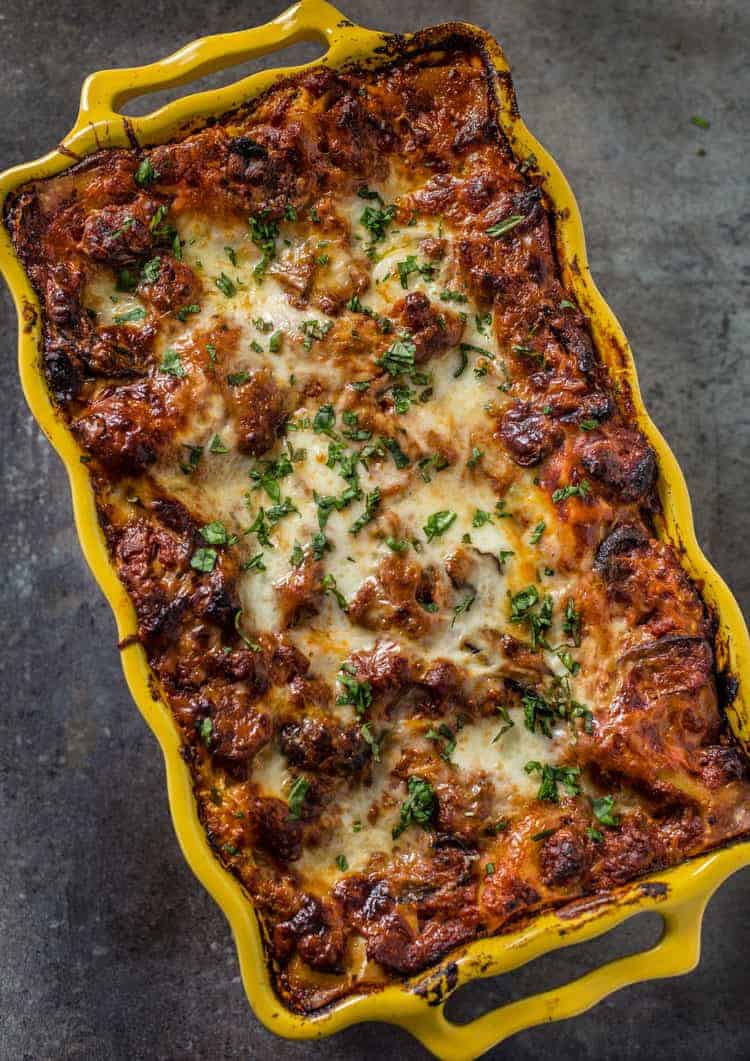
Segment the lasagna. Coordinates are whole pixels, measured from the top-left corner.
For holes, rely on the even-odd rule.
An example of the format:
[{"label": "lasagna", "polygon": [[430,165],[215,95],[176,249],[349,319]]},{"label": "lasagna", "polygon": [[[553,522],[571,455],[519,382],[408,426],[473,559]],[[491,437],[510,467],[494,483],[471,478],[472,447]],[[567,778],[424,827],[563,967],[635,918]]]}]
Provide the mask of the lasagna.
[{"label": "lasagna", "polygon": [[671,546],[658,537],[657,461],[636,422],[627,388],[613,384],[576,297],[564,284],[552,211],[533,159],[516,157],[498,121],[496,73],[471,37],[456,34],[382,58],[379,67],[315,68],[281,81],[241,109],[157,147],[104,150],[16,193],[4,219],[42,305],[45,379],[88,469],[109,554],[137,615],[137,636],[180,733],[201,821],[218,860],[240,880],[260,920],[275,987],[286,1005],[303,1013],[425,970],[456,948],[584,896],[602,894],[750,831],[748,769],[726,723],[714,655],[716,624]]}]

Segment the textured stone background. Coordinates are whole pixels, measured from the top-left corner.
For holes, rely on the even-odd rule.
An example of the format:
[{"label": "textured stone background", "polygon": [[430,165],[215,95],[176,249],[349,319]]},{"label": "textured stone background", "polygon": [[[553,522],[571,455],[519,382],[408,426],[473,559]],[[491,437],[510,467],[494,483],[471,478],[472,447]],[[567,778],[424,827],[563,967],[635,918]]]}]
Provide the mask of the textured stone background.
[{"label": "textured stone background", "polygon": [[[6,292],[0,296],[0,331],[7,364],[2,419],[3,578],[0,582],[0,700],[3,720],[0,756],[2,859],[0,863],[0,1057],[4,1059],[277,1058],[425,1057],[424,1051],[402,1032],[374,1025],[353,1029],[319,1046],[281,1042],[262,1029],[246,1008],[227,925],[181,859],[168,817],[160,753],[124,689],[110,614],[78,552],[64,472],[25,409],[14,369],[15,317]],[[562,165],[581,203],[595,276],[632,340],[648,405],[676,452],[690,484],[700,540],[747,610],[750,603],[748,464],[750,445],[747,273],[748,77],[743,45],[750,37],[750,5],[712,0],[551,0],[342,2],[351,18],[394,32],[457,17],[492,30],[506,46],[525,119]],[[91,69],[153,61],[200,34],[238,29],[272,16],[281,3],[57,0],[0,1],[3,63],[0,67],[0,166],[45,153],[74,122],[79,84]],[[746,871],[725,885],[706,914],[702,965],[690,977],[625,989],[582,1018],[517,1035],[494,1057],[621,1058],[741,1059],[750,1055],[747,1015],[750,877]],[[504,980],[471,988],[454,1010],[465,1019],[504,999],[558,983],[654,936],[654,925],[633,924],[603,941],[543,960]],[[693,113],[711,119],[708,132],[691,125]]]}]

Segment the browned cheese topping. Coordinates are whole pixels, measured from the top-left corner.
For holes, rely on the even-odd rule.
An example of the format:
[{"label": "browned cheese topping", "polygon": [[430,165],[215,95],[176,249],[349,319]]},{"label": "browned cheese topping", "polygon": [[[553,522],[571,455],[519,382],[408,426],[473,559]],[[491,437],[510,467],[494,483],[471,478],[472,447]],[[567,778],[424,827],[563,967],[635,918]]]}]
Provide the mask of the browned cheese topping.
[{"label": "browned cheese topping", "polygon": [[750,828],[747,770],[717,704],[713,621],[673,551],[654,535],[656,457],[633,420],[628,394],[615,392],[574,296],[562,285],[551,213],[531,164],[514,156],[496,120],[493,76],[476,50],[460,43],[368,72],[315,70],[279,84],[251,106],[183,139],[147,150],[107,150],[17,195],[5,219],[44,308],[44,369],[52,392],[87,461],[110,554],[137,612],[139,637],[180,729],[202,821],[219,860],[241,880],[262,918],[278,991],[288,1006],[304,1011],[424,969],[456,946],[582,896],[607,890],[733,838]]}]

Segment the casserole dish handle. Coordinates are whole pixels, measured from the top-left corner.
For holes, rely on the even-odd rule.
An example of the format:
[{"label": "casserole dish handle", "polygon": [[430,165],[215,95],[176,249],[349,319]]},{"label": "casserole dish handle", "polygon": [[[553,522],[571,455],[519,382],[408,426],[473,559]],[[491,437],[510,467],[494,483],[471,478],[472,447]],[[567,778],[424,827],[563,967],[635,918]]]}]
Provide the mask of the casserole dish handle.
[{"label": "casserole dish handle", "polygon": [[[646,980],[671,977],[690,972],[699,962],[702,917],[710,895],[727,874],[720,871],[710,883],[707,892],[683,898],[673,904],[669,898],[659,911],[663,919],[663,932],[657,943],[649,949],[616,959],[562,986],[503,1005],[465,1024],[457,1024],[446,1017],[444,1007],[453,987],[442,998],[420,1012],[398,1022],[443,1061],[467,1061],[479,1057],[494,1046],[521,1031],[546,1023],[573,1017],[589,1009],[610,994],[624,987]],[[474,978],[471,973],[464,977],[460,975],[455,987]]]},{"label": "casserole dish handle", "polygon": [[[326,46],[324,56],[314,62],[336,61],[339,51],[351,54],[351,41],[343,39],[353,24],[325,0],[301,0],[269,22],[249,29],[197,39],[166,58],[144,66],[103,70],[91,74],[83,84],[79,111],[75,126],[66,139],[72,139],[86,127],[122,118],[118,110],[124,103],[143,95],[188,83],[208,74],[272,53],[302,41],[317,41]],[[383,38],[379,33],[358,28],[358,40],[364,53]],[[136,128],[156,115],[157,110],[145,118],[127,119]],[[188,96],[194,109],[199,111],[201,92]],[[205,96],[215,96],[215,90],[210,90]]]}]

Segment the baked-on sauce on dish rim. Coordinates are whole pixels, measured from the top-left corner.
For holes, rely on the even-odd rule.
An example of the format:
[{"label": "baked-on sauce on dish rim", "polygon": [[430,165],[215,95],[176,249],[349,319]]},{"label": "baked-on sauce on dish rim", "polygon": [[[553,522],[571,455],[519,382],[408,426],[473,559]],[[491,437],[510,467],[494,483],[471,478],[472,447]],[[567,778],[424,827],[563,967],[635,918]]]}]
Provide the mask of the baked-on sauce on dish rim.
[{"label": "baked-on sauce on dish rim", "polygon": [[430,967],[455,947],[584,896],[595,896],[749,832],[748,770],[716,697],[715,622],[673,550],[655,535],[657,458],[635,421],[629,395],[614,386],[556,259],[552,212],[531,158],[516,158],[498,124],[490,67],[474,42],[456,37],[450,47],[427,50],[376,69],[316,69],[283,80],[254,102],[193,134],[151,149],[104,149],[58,176],[22,187],[11,199],[5,221],[43,307],[45,377],[88,467],[109,552],[138,616],[138,634],[179,728],[202,822],[218,858],[242,882],[260,916],[277,990],[288,1007],[304,1013]]}]

